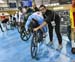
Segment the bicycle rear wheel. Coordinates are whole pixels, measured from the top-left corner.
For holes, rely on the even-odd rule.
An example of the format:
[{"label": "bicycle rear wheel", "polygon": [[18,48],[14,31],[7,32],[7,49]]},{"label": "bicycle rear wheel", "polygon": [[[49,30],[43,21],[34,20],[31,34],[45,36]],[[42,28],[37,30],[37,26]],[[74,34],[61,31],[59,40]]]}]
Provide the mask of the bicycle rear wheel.
[{"label": "bicycle rear wheel", "polygon": [[28,32],[24,31],[20,33],[20,36],[23,41],[25,41],[29,40],[29,39],[31,35],[31,33],[26,33]]}]

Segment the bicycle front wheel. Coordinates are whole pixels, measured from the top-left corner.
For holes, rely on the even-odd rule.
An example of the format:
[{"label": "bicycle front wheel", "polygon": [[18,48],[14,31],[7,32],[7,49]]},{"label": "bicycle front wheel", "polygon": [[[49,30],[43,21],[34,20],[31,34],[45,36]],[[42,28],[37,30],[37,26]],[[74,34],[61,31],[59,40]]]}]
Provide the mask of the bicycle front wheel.
[{"label": "bicycle front wheel", "polygon": [[36,37],[33,36],[31,44],[31,54],[32,58],[36,58],[37,56],[38,45]]}]

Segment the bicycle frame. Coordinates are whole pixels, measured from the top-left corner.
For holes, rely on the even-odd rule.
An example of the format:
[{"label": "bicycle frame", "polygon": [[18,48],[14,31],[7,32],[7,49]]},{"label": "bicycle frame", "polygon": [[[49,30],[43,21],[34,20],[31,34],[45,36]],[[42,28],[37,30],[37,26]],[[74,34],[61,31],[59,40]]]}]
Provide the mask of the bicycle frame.
[{"label": "bicycle frame", "polygon": [[[43,39],[43,34],[40,30],[36,32],[33,32],[33,35],[31,43],[31,54],[32,58],[38,59],[37,58],[38,51],[37,53],[38,49],[38,43],[40,43]],[[41,34],[40,35],[40,33],[41,33]]]}]

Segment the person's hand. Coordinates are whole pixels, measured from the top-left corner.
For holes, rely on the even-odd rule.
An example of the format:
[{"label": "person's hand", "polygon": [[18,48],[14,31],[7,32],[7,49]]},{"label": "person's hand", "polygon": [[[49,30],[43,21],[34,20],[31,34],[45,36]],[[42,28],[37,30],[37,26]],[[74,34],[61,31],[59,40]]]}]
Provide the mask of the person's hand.
[{"label": "person's hand", "polygon": [[34,27],[33,31],[37,31],[39,29],[35,28]]}]

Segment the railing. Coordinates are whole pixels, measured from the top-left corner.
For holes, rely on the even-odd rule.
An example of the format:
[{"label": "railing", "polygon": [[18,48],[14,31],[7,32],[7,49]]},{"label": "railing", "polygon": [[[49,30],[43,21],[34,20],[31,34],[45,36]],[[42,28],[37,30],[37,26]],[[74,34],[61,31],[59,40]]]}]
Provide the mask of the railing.
[{"label": "railing", "polygon": [[18,10],[18,8],[14,8],[4,7],[0,7],[0,11],[4,11],[13,10]]}]

